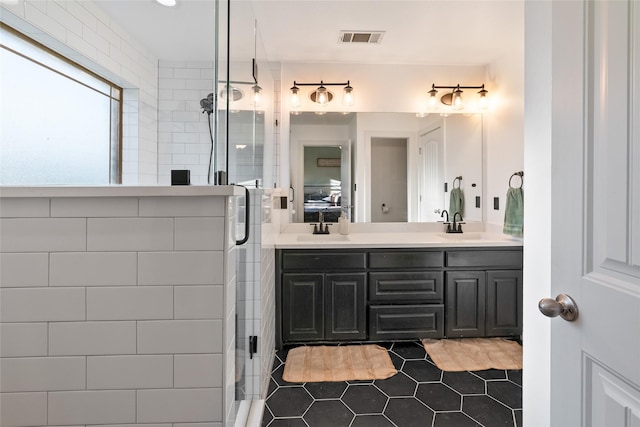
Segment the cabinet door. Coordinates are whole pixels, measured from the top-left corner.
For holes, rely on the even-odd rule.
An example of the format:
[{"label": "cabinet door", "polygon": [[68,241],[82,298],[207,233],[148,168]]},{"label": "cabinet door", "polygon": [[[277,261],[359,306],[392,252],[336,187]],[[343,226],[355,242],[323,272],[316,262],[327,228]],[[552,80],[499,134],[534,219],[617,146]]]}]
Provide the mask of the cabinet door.
[{"label": "cabinet door", "polygon": [[283,294],[282,319],[283,324],[282,329],[284,341],[320,340],[324,338],[324,331],[323,312],[324,308],[323,279],[323,274],[283,274],[282,290]]},{"label": "cabinet door", "polygon": [[325,279],[325,338],[333,340],[355,340],[366,339],[366,273],[354,273],[352,274],[326,274]]},{"label": "cabinet door", "polygon": [[480,337],[485,336],[485,309],[486,273],[482,271],[455,271],[457,272],[446,272],[446,294],[445,298],[446,304],[445,321],[447,337],[453,338],[458,337]]},{"label": "cabinet door", "polygon": [[511,271],[491,271],[487,272],[487,294],[486,317],[486,336],[511,336],[520,335],[522,330],[522,271],[518,270]]}]

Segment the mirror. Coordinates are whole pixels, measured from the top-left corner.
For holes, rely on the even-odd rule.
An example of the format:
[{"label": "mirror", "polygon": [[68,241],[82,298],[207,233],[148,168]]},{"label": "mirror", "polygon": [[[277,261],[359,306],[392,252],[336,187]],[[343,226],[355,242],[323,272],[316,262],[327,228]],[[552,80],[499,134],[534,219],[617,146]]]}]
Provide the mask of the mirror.
[{"label": "mirror", "polygon": [[461,214],[466,222],[482,221],[483,175],[483,142],[482,115],[478,114],[418,117],[411,113],[326,113],[302,112],[290,114],[290,146],[291,182],[293,190],[293,222],[314,222],[318,220],[318,211],[324,212],[325,221],[334,222],[341,212],[347,212],[352,222],[433,222],[441,220],[442,209],[450,210],[451,196],[462,198]]}]

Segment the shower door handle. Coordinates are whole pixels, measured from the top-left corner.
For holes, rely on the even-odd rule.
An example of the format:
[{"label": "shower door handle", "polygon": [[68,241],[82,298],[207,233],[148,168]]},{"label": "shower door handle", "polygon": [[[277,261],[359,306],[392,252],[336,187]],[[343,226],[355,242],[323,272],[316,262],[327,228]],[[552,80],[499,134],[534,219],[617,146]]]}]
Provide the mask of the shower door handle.
[{"label": "shower door handle", "polygon": [[243,239],[236,241],[236,245],[239,246],[244,245],[248,241],[250,233],[250,193],[248,187],[243,187],[245,190],[245,234]]}]

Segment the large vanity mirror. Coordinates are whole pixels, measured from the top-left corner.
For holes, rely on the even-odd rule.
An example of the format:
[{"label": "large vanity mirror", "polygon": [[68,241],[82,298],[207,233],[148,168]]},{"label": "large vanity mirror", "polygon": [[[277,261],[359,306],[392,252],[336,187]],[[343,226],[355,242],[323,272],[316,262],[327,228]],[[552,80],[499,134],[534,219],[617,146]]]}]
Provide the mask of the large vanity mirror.
[{"label": "large vanity mirror", "polygon": [[442,210],[450,211],[450,198],[462,198],[462,206],[458,208],[465,222],[483,221],[483,123],[481,114],[453,114],[445,117],[438,115],[419,117],[411,113],[331,113],[300,112],[290,115],[290,156],[294,222],[316,222],[321,214],[327,222],[335,222],[340,214],[346,214],[354,222],[433,222],[441,220]]}]

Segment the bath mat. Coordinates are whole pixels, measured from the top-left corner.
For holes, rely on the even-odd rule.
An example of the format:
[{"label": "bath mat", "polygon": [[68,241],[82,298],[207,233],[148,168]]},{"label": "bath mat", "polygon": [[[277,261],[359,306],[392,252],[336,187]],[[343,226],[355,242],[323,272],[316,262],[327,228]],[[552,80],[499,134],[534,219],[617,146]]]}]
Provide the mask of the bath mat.
[{"label": "bath mat", "polygon": [[427,339],[422,340],[425,350],[437,367],[444,371],[471,371],[492,369],[507,370],[513,370],[522,369],[522,348],[517,342],[501,338],[463,338],[459,339],[445,339],[441,340]]},{"label": "bath mat", "polygon": [[283,374],[283,379],[288,382],[325,382],[355,380],[362,380],[385,379],[394,376],[397,372],[386,349],[377,345],[349,345],[347,346],[303,346],[291,349],[288,353]]}]

